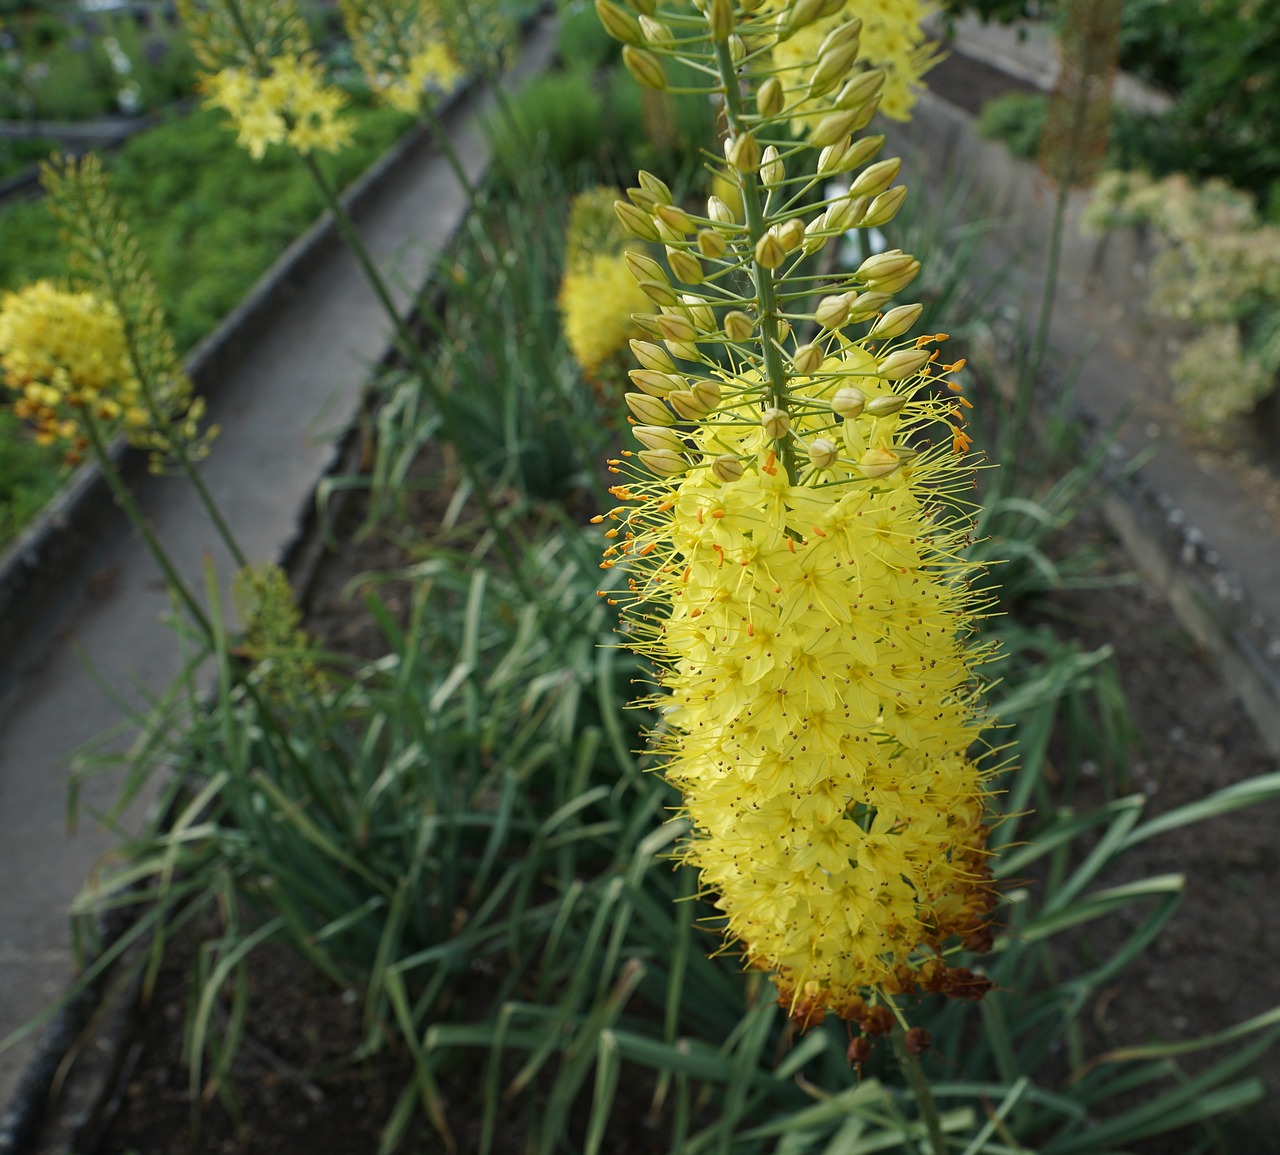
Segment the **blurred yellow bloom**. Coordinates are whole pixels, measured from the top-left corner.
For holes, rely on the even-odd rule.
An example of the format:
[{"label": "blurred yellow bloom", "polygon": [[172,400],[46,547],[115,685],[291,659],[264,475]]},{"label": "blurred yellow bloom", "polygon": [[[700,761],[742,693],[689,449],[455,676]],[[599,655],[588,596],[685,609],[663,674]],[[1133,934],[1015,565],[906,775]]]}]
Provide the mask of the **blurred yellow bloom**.
[{"label": "blurred yellow bloom", "polygon": [[[825,37],[834,29],[856,17],[862,21],[858,59],[862,66],[883,70],[885,79],[878,110],[892,120],[904,121],[909,119],[926,71],[938,60],[936,46],[927,41],[921,23],[935,8],[923,0],[848,0],[834,15],[810,23],[773,48],[773,60],[787,94],[787,107],[798,101],[792,123],[797,132],[829,108],[840,84],[826,95],[801,100],[813,71],[817,52]],[[780,11],[788,6],[788,0],[767,0],[766,11]]]},{"label": "blurred yellow bloom", "polygon": [[417,114],[428,91],[449,92],[463,79],[464,70],[445,39],[442,16],[433,0],[342,0],[341,7],[345,27],[352,43],[357,61],[371,89],[395,109],[411,114]]},{"label": "blurred yellow bloom", "polygon": [[49,281],[40,281],[0,298],[0,380],[18,395],[14,405],[16,415],[31,423],[36,440],[42,444],[67,442],[74,457],[84,448],[81,424],[86,411],[102,421],[113,422],[138,396],[138,383],[130,373],[122,325],[115,309],[90,293],[62,290]]},{"label": "blurred yellow bloom", "polygon": [[339,116],[348,99],[340,89],[326,83],[319,63],[311,54],[297,55],[283,54],[271,60],[268,75],[260,76],[248,68],[229,66],[201,78],[201,87],[206,95],[206,105],[224,109],[236,123],[238,141],[254,159],[261,159],[269,145],[285,143],[304,156],[312,151],[337,152],[351,141],[352,122]]},{"label": "blurred yellow bloom", "polygon": [[574,197],[566,237],[566,269],[558,299],[564,333],[574,358],[586,373],[594,374],[608,358],[625,347],[629,339],[642,335],[630,315],[649,309],[650,303],[627,265],[625,254],[632,244],[618,223],[613,207],[619,190],[601,187]]}]

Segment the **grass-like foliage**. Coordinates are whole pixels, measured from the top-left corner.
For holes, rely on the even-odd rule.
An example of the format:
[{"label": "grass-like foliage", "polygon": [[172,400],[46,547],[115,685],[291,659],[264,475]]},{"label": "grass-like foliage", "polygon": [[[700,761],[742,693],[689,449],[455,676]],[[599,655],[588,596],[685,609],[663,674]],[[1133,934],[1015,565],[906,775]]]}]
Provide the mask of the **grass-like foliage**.
[{"label": "grass-like foliage", "polygon": [[[683,831],[672,790],[634,753],[645,718],[624,708],[643,669],[612,644],[593,535],[542,504],[519,517],[523,583],[514,582],[458,499],[412,569],[381,578],[406,590],[407,620],[398,620],[376,591],[365,595],[388,655],[362,669],[316,650],[256,654],[258,670],[219,632],[216,693],[204,703],[184,684],[156,703],[129,755],[125,802],[148,775],[177,769],[165,791],[165,818],[127,845],[126,864],[84,894],[83,915],[121,907],[144,912],[114,951],[150,933],[150,967],[184,925],[203,928],[187,1045],[194,1101],[217,1090],[234,1103],[231,1063],[246,1030],[246,968],[261,943],[281,940],[340,988],[359,990],[365,1009],[364,1056],[388,1050],[410,1056],[414,1073],[383,1136],[392,1150],[421,1110],[463,1150],[491,1151],[516,1102],[533,1152],[607,1151],[617,1128],[634,1126],[637,1093],[670,1152],[917,1152],[924,1140],[915,1100],[883,1047],[857,1073],[847,1064],[847,1029],[836,1021],[797,1036],[758,973],[744,972],[733,954],[710,955],[718,916],[669,858]],[[1090,653],[1009,620],[997,626],[1008,656],[993,701],[1010,770],[1000,783],[1000,924],[986,972],[997,984],[981,1005],[926,1000],[911,1015],[933,1038],[924,1060],[950,1151],[1097,1153],[1246,1104],[1262,1092],[1243,1072],[1269,1040],[1271,1015],[1225,1036],[1229,1057],[1190,1080],[1175,1083],[1174,1046],[1103,1057],[1086,1052],[1080,1015],[1155,937],[1178,905],[1180,877],[1132,878],[1123,861],[1129,849],[1176,827],[1280,795],[1276,778],[1245,783],[1154,820],[1143,820],[1144,798],[1124,795],[1085,813],[1061,806],[1045,772],[1050,739],[1066,720],[1069,742],[1099,733],[1106,757],[1123,766],[1127,735],[1105,649]],[[567,440],[588,446],[596,418],[563,348],[515,340],[501,371],[560,384],[518,406],[488,361],[453,386],[470,394],[480,458],[502,459],[504,445],[543,444],[539,419],[557,404]],[[1087,499],[1097,460],[1035,490],[1000,494],[983,523],[984,549],[1012,560],[991,572],[1009,606],[1054,586],[1066,571],[1050,560],[1053,535]],[[487,238],[479,229],[458,255],[458,331],[491,336],[490,323],[543,333],[545,299],[486,262]],[[1065,944],[1107,921],[1125,926],[1108,953],[1077,969]],[[505,207],[496,224],[526,238],[548,232],[544,204]],[[272,665],[323,671],[305,695],[268,692]],[[480,1087],[478,1118],[449,1110],[462,1088]],[[537,497],[515,454],[504,477]],[[491,316],[502,284],[516,285],[504,312]],[[383,480],[392,493],[406,482],[388,465]],[[388,406],[403,420],[408,402],[397,392]],[[415,426],[400,455],[431,431]],[[519,277],[551,274],[531,260]],[[475,967],[489,976],[476,997]]]},{"label": "grass-like foliage", "polygon": [[[377,392],[369,481],[372,520],[401,536],[413,562],[356,583],[386,653],[368,664],[328,652],[300,630],[290,591],[273,571],[249,567],[240,588],[248,629],[232,632],[212,573],[203,609],[188,592],[185,675],[127,723],[136,736],[123,754],[106,747],[81,759],[79,777],[124,770],[113,822],[148,788],[161,804],[86,888],[74,910],[87,945],[102,946],[83,981],[132,956],[149,990],[176,935],[199,938],[185,1038],[193,1111],[217,1097],[235,1113],[235,1055],[251,1031],[248,994],[254,952],[269,941],[286,945],[315,973],[363,1000],[363,1036],[352,1061],[392,1053],[409,1071],[380,1143],[391,1152],[424,1114],[448,1150],[499,1151],[499,1120],[521,1111],[526,1152],[596,1154],[643,1120],[670,1153],[1101,1155],[1255,1102],[1264,1090],[1246,1068],[1280,1031],[1280,1010],[1225,1028],[1212,1038],[1091,1053],[1081,1016],[1159,934],[1180,902],[1181,876],[1134,877],[1130,851],[1173,830],[1280,797],[1280,774],[1243,782],[1149,820],[1122,782],[1130,730],[1106,647],[1089,653],[1009,614],[983,626],[1006,657],[980,673],[993,722],[975,746],[997,810],[990,841],[998,902],[988,953],[948,948],[952,997],[904,995],[915,1030],[872,1048],[843,1021],[797,1022],[764,977],[720,944],[724,918],[677,854],[688,825],[654,755],[637,753],[662,713],[628,706],[656,672],[616,644],[614,615],[599,594],[618,595],[624,569],[599,567],[602,538],[582,514],[595,511],[605,411],[621,408],[572,364],[555,309],[567,199],[579,180],[526,166],[502,172],[445,264],[445,305],[424,304],[427,350],[400,347],[407,367]],[[1032,445],[1024,404],[1008,409],[974,391],[986,443],[1034,452],[1037,470],[983,470],[987,502],[970,547],[991,602],[1011,611],[1080,575],[1054,558],[1054,536],[1095,493],[1105,454],[1098,450],[1051,473],[1056,450],[1074,442]],[[960,308],[976,275],[965,259],[975,236],[917,217],[912,230],[931,318]],[[1077,810],[1054,784],[1047,760],[1054,737],[1059,772],[1088,756],[1115,772],[1105,804]],[[557,152],[514,128],[551,115],[553,100],[526,100],[508,110],[510,158]],[[1187,1077],[1175,1058],[1210,1043],[1227,1056]],[[93,942],[97,918],[127,911],[132,921],[109,945]],[[191,242],[219,253],[222,237],[201,218],[190,222]],[[172,143],[150,178],[178,196]],[[1068,948],[1097,931],[1093,958]],[[964,997],[963,975],[987,994],[979,1004]],[[565,135],[575,149],[591,135],[578,125]]]}]

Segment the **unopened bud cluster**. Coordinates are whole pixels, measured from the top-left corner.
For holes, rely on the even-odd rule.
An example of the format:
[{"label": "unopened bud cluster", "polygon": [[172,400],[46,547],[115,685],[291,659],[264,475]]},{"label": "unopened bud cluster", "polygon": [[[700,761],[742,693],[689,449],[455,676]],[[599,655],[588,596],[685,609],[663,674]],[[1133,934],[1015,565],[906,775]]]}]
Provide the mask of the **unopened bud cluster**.
[{"label": "unopened bud cluster", "polygon": [[[655,747],[695,829],[685,849],[751,964],[772,973],[785,1006],[806,1023],[829,1009],[860,1022],[876,1020],[897,994],[937,991],[972,998],[986,981],[946,961],[951,947],[983,948],[994,901],[986,859],[985,786],[970,753],[985,724],[973,667],[988,655],[971,637],[982,607],[969,589],[971,565],[961,559],[969,522],[954,496],[972,483],[962,396],[938,360],[943,333],[909,339],[921,306],[894,300],[918,276],[919,261],[897,249],[815,286],[815,254],[851,229],[886,226],[904,201],[897,160],[876,159],[884,138],[861,136],[885,90],[884,73],[861,62],[866,28],[842,0],[668,3],[596,1],[606,28],[625,43],[630,69],[644,83],[662,85],[666,57],[679,56],[716,81],[727,127],[717,189],[704,208],[675,203],[669,187],[647,172],[615,207],[624,229],[653,248],[631,263],[651,307],[635,318],[647,335],[631,344],[638,362],[626,400],[640,447],[612,463],[621,476],[604,565],[626,564],[631,587],[624,629],[628,644],[652,659],[661,674]],[[824,28],[804,63],[806,86],[798,93],[790,50],[811,26]],[[835,173],[846,183],[835,196],[823,193]]]}]

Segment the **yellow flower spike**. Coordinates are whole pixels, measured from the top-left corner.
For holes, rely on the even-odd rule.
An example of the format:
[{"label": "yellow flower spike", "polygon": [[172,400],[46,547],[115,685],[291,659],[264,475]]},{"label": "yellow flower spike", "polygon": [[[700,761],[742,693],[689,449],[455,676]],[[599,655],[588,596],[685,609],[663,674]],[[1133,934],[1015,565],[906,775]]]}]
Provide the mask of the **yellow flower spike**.
[{"label": "yellow flower spike", "polygon": [[[646,307],[648,300],[644,285],[635,282],[637,272],[664,277],[660,264],[628,248],[629,240],[613,212],[618,190],[599,187],[576,196],[571,204],[566,239],[566,269],[557,300],[567,341],[575,359],[587,375],[595,375],[609,358],[624,348],[641,331],[629,315]],[[666,285],[666,303],[675,303],[676,296]]]},{"label": "yellow flower spike", "polygon": [[[814,282],[809,258],[827,239],[900,206],[897,161],[881,162],[852,179],[857,192],[806,209],[821,182],[812,161],[848,172],[872,161],[883,140],[853,137],[891,86],[891,66],[866,55],[880,14],[863,5],[861,30],[842,0],[761,0],[762,18],[740,20],[752,52],[745,70],[704,32],[672,45],[672,53],[719,79],[727,126],[725,156],[705,216],[678,222],[658,214],[680,303],[644,321],[690,369],[677,375],[659,346],[635,345],[644,373],[628,401],[643,449],[611,467],[627,474],[604,564],[629,568],[626,637],[656,667],[660,691],[646,701],[663,711],[654,749],[693,829],[683,849],[748,964],[770,972],[784,1006],[804,1026],[829,1010],[881,1030],[894,1022],[885,1001],[924,991],[979,998],[987,982],[943,960],[952,946],[981,947],[994,902],[985,849],[983,774],[968,756],[985,726],[972,671],[990,655],[970,637],[983,606],[970,591],[973,567],[962,558],[967,517],[945,503],[967,486],[968,442],[957,397],[937,388],[931,350],[906,337],[920,307],[888,309],[891,295],[919,271],[914,257],[894,251],[853,273],[823,274],[825,296],[813,307],[820,339],[793,335],[786,316]],[[768,120],[785,116],[809,133],[815,155],[793,165]],[[683,292],[704,271],[678,267],[693,234],[701,255],[716,262],[710,300]],[[790,177],[786,199],[766,190],[785,154]],[[870,320],[873,335],[850,340],[843,327]],[[713,251],[701,246],[705,231],[719,238]],[[701,315],[714,302],[718,329]]]}]

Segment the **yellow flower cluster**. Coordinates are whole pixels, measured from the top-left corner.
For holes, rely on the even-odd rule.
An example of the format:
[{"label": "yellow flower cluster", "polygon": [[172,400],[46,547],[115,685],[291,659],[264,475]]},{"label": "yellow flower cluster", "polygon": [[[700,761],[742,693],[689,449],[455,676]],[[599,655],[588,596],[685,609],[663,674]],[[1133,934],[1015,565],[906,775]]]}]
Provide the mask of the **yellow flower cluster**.
[{"label": "yellow flower cluster", "polygon": [[0,298],[0,371],[5,385],[19,395],[13,406],[18,417],[32,424],[35,439],[41,444],[66,443],[70,460],[79,461],[86,446],[83,427],[85,413],[102,422],[145,423],[145,412],[138,406],[138,383],[130,372],[121,320],[116,310],[89,292],[66,291],[47,281],[40,281]]},{"label": "yellow flower cluster", "polygon": [[984,724],[971,681],[977,650],[966,638],[976,609],[965,583],[970,567],[958,558],[968,521],[939,511],[972,472],[951,445],[915,452],[955,409],[924,377],[893,385],[890,356],[843,342],[810,379],[791,383],[796,413],[787,432],[808,448],[794,484],[779,461],[762,404],[759,376],[691,381],[666,373],[668,392],[719,393],[720,405],[693,427],[637,426],[644,464],[666,477],[632,480],[614,491],[631,504],[613,512],[620,538],[605,563],[627,556],[636,606],[627,639],[662,668],[660,748],[698,834],[687,848],[753,965],[773,971],[784,1001],[810,1019],[821,1004],[855,1019],[865,1009],[860,987],[884,991],[946,990],[960,981],[941,961],[942,944],[956,936],[980,946],[993,901],[985,861],[983,776],[966,755]]},{"label": "yellow flower cluster", "polygon": [[428,90],[448,93],[461,81],[465,72],[444,38],[441,17],[434,0],[340,0],[343,20],[357,60],[370,88],[391,106],[408,114],[418,114]]},{"label": "yellow flower cluster", "polygon": [[283,54],[271,59],[266,75],[261,76],[249,68],[227,67],[200,79],[208,106],[225,109],[237,125],[237,140],[256,159],[261,159],[269,145],[285,143],[304,156],[314,150],[336,153],[351,141],[352,123],[338,115],[348,100],[340,90],[326,83],[319,62],[311,55]]},{"label": "yellow flower cluster", "polygon": [[643,335],[630,315],[647,308],[649,302],[626,264],[626,252],[632,241],[622,232],[613,211],[617,189],[600,188],[578,195],[571,206],[566,241],[566,269],[558,300],[565,335],[574,358],[587,374],[594,374],[607,359],[624,348],[629,339]]},{"label": "yellow flower cluster", "polygon": [[[866,67],[882,70],[885,78],[878,111],[893,120],[908,121],[925,73],[938,61],[936,46],[926,40],[921,24],[934,8],[923,0],[846,0],[834,12],[799,29],[791,36],[778,42],[773,50],[773,63],[787,93],[788,107],[796,102],[794,125],[797,131],[830,107],[834,92],[820,96],[806,96],[815,62],[826,36],[852,18],[861,19],[859,59]],[[776,13],[788,7],[787,0],[768,0],[765,9]]]}]

